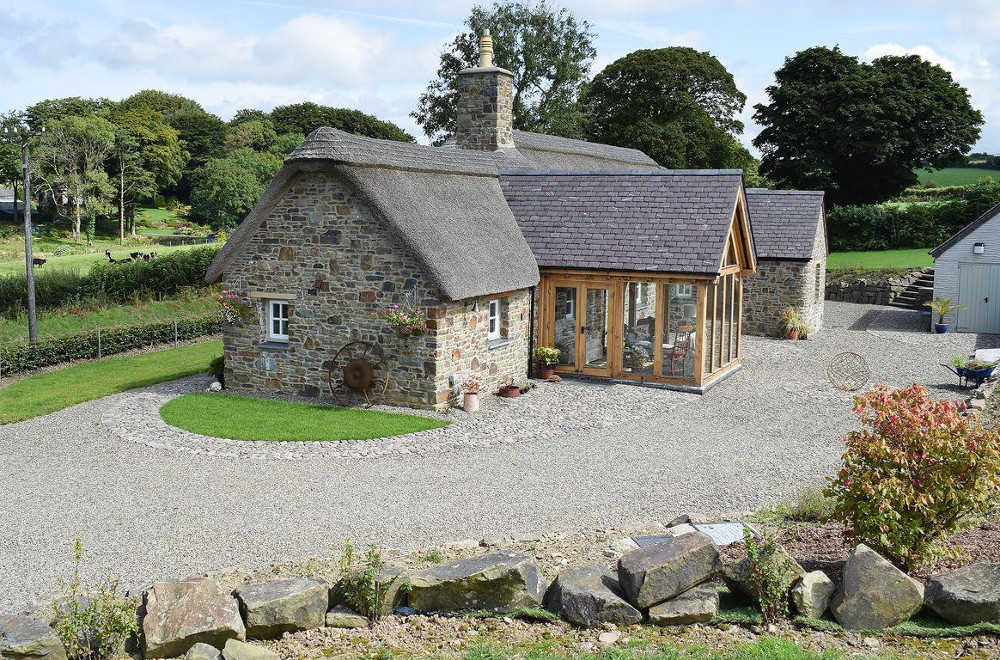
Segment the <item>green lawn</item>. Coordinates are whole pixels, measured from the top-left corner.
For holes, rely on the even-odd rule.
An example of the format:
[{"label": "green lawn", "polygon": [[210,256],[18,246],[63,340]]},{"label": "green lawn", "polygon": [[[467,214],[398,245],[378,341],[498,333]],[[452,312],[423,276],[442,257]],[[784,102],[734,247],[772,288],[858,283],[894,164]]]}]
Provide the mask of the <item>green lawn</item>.
[{"label": "green lawn", "polygon": [[991,176],[995,179],[1000,179],[1000,170],[975,167],[954,167],[940,170],[917,170],[920,185],[924,186],[929,182],[934,182],[938,187],[971,185],[983,177]]},{"label": "green lawn", "polygon": [[248,441],[320,441],[361,440],[387,437],[443,427],[450,423],[425,417],[377,411],[268,400],[231,395],[192,393],[175,398],[160,408],[161,417],[170,425],[207,436]]},{"label": "green lawn", "polygon": [[[85,275],[94,264],[108,261],[104,250],[111,250],[113,258],[120,259],[127,258],[130,252],[138,251],[147,252],[154,251],[161,256],[177,251],[190,249],[204,245],[158,246],[146,243],[119,246],[116,240],[96,240],[91,248],[80,247],[87,252],[80,254],[68,254],[56,257],[52,253],[61,243],[54,243],[47,241],[39,241],[34,255],[47,259],[47,263],[35,270],[60,269],[75,270]],[[0,276],[23,273],[25,268],[23,253],[23,244],[19,244],[17,250],[4,254],[0,260]]]},{"label": "green lawn", "polygon": [[[83,308],[52,312],[43,311],[38,314],[38,336],[42,340],[85,332],[95,331],[98,327],[106,329],[172,320],[175,315],[182,319],[204,318],[219,310],[215,290],[199,291],[199,295],[168,300],[147,302],[136,305],[124,305],[94,309]],[[27,318],[23,315],[15,319],[0,318],[0,343],[5,344],[21,342],[27,340]]]},{"label": "green lawn", "polygon": [[[498,643],[484,639],[476,642],[461,656],[461,660],[842,660],[850,656],[844,653],[829,649],[819,652],[805,650],[790,640],[772,637],[761,637],[752,642],[748,642],[723,650],[697,646],[686,648],[678,648],[673,644],[683,644],[683,641],[654,644],[632,641],[598,653],[588,653],[584,651],[559,648],[551,642],[536,643],[528,649],[503,646]],[[883,656],[864,655],[869,658]],[[572,647],[580,644],[566,645]]]},{"label": "green lawn", "polygon": [[828,256],[827,265],[827,271],[862,270],[907,270],[933,266],[933,259],[928,253],[928,249],[910,249],[879,251],[833,252]]},{"label": "green lawn", "polygon": [[51,413],[74,405],[131,389],[176,379],[206,371],[210,360],[223,352],[221,341],[210,341],[133,356],[120,357],[80,364],[27,377],[0,390],[0,424],[16,422]]}]

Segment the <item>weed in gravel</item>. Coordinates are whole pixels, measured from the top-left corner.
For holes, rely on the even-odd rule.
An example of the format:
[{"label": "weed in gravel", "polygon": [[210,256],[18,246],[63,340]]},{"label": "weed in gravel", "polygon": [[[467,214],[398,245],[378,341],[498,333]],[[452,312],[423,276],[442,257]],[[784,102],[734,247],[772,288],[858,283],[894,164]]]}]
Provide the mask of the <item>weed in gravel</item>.
[{"label": "weed in gravel", "polygon": [[387,566],[382,553],[377,546],[371,544],[363,557],[357,557],[353,543],[349,537],[345,542],[344,548],[339,559],[339,567],[343,577],[345,588],[345,596],[349,604],[373,622],[380,618],[387,593],[399,578],[398,574],[388,579],[382,579],[382,570]]},{"label": "weed in gravel", "polygon": [[800,491],[793,499],[787,499],[783,500],[772,507],[760,510],[751,517],[754,521],[776,526],[783,526],[790,522],[823,523],[830,520],[834,509],[835,500],[824,493],[823,489],[816,487],[810,487]]},{"label": "weed in gravel", "polygon": [[444,560],[444,556],[442,552],[438,549],[434,549],[426,553],[423,557],[424,561],[433,564],[441,564]]}]

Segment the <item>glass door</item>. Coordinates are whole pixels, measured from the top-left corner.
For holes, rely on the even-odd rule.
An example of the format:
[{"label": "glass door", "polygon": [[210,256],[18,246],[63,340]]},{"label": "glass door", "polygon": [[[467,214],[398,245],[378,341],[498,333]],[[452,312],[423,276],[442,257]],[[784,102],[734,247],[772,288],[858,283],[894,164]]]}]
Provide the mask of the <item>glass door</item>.
[{"label": "glass door", "polygon": [[580,293],[581,299],[585,301],[585,313],[581,314],[580,343],[582,372],[598,375],[609,375],[610,367],[608,358],[610,306],[611,302],[610,289],[603,286],[582,285]]},{"label": "glass door", "polygon": [[610,376],[609,353],[612,294],[610,286],[568,281],[555,281],[550,289],[552,299],[549,342],[560,351],[557,370],[605,376]]}]

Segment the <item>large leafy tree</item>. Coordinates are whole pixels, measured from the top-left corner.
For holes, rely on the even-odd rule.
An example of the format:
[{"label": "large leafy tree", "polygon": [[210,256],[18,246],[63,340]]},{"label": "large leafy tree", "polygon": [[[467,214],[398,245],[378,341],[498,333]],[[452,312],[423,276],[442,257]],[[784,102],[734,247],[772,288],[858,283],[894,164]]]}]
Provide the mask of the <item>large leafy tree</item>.
[{"label": "large leafy tree", "polygon": [[685,47],[670,47],[636,51],[610,64],[593,79],[581,100],[588,114],[587,135],[594,140],[617,145],[641,149],[662,166],[674,168],[748,167],[753,158],[735,137],[742,132],[743,126],[738,117],[746,102],[746,96],[737,88],[734,78],[718,59],[708,53]]},{"label": "large leafy tree", "polygon": [[917,181],[914,169],[942,167],[962,157],[979,138],[983,117],[971,104],[967,90],[953,80],[949,72],[916,56],[886,56],[867,63],[841,52],[839,48],[816,47],[805,50],[787,59],[775,75],[775,84],[767,88],[770,103],[755,106],[755,120],[764,128],[753,143],[762,151],[761,172],[786,187],[827,190],[827,201],[840,204],[872,203],[889,199]]},{"label": "large leafy tree", "polygon": [[394,123],[382,120],[357,110],[319,105],[311,101],[273,108],[270,117],[275,131],[280,134],[287,133],[295,133],[306,135],[320,127],[330,127],[339,129],[352,134],[382,139],[411,142],[415,139]]},{"label": "large leafy tree", "polygon": [[243,148],[236,150],[224,158],[212,159],[195,173],[192,194],[192,217],[210,224],[217,229],[229,229],[237,225],[252,209],[270,181],[282,165],[282,157],[276,154]]},{"label": "large leafy tree", "polygon": [[49,121],[71,117],[79,117],[98,116],[107,118],[116,105],[113,101],[103,98],[93,99],[78,97],[67,97],[55,99],[46,99],[28,107],[22,117],[31,128],[38,129],[47,125]]},{"label": "large leafy tree", "polygon": [[593,44],[594,35],[588,22],[577,18],[565,8],[557,8],[543,0],[536,4],[525,1],[510,3],[495,2],[491,7],[475,5],[465,23],[468,30],[458,35],[441,56],[437,77],[420,97],[418,109],[412,115],[431,139],[438,143],[454,132],[458,71],[479,65],[479,36],[489,29],[494,41],[494,65],[510,70],[514,75],[513,121],[515,128],[575,137],[579,135],[579,116],[576,106],[577,97],[587,77],[591,63],[596,54]]}]

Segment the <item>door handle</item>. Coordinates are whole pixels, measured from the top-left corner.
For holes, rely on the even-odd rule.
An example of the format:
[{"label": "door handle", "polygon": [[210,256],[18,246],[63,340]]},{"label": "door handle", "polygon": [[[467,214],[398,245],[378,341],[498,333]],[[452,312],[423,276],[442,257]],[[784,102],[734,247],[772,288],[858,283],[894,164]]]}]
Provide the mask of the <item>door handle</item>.
[{"label": "door handle", "polygon": [[988,296],[984,298],[984,303],[988,304],[989,302],[989,298]]},{"label": "door handle", "polygon": [[582,334],[586,333],[587,329],[587,327],[585,326],[581,326],[580,330],[581,334]]}]

